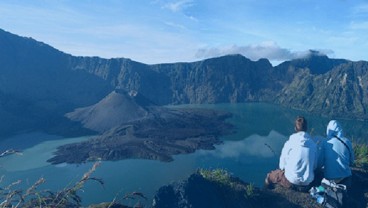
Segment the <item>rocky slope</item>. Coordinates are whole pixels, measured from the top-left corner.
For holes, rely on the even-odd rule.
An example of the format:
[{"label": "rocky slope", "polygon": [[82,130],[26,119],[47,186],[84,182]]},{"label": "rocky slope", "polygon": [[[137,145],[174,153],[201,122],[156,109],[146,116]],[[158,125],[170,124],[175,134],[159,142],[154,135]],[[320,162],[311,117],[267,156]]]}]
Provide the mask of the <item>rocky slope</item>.
[{"label": "rocky slope", "polygon": [[368,93],[367,80],[368,82],[368,63],[363,61],[359,62],[350,62],[339,65],[335,67],[331,70],[323,74],[312,74],[307,69],[297,74],[289,85],[285,86],[277,95],[275,102],[282,105],[322,114],[348,118],[358,118],[367,119]]}]

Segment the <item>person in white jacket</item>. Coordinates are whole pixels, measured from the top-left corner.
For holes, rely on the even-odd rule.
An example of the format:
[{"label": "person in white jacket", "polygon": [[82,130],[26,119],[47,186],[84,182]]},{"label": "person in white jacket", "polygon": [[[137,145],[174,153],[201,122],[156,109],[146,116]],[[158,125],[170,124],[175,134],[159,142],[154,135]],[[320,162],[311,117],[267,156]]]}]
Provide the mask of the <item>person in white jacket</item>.
[{"label": "person in white jacket", "polygon": [[309,191],[311,182],[314,180],[314,171],[317,166],[317,147],[316,143],[312,140],[311,136],[307,132],[307,122],[304,117],[298,116],[295,122],[295,129],[296,133],[292,134],[283,146],[280,158],[279,165],[279,169],[270,172],[267,176],[265,182],[265,186],[269,187],[275,184],[278,184],[286,188],[290,188],[299,191]]},{"label": "person in white jacket", "polygon": [[354,163],[354,154],[351,142],[343,135],[343,131],[339,122],[335,120],[331,120],[328,125],[326,130],[327,138],[323,143],[322,150],[323,162],[324,166],[323,170],[324,172],[324,176],[326,179],[335,181],[336,183],[340,183],[344,184],[349,188],[351,185],[351,178],[352,174],[350,166]]}]

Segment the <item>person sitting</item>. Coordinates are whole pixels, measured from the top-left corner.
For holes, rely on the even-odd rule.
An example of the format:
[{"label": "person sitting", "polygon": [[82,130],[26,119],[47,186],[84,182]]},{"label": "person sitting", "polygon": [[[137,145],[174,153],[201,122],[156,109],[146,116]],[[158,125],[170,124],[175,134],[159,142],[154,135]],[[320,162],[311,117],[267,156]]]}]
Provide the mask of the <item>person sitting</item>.
[{"label": "person sitting", "polygon": [[343,130],[339,122],[335,120],[331,120],[328,124],[326,132],[327,138],[323,143],[323,162],[324,166],[323,168],[324,174],[324,178],[334,181],[334,182],[346,185],[347,189],[351,188],[352,178],[352,174],[350,166],[354,163],[354,154],[351,142],[347,138],[343,136]]},{"label": "person sitting", "polygon": [[317,165],[317,147],[315,143],[307,132],[307,120],[303,117],[300,116],[296,118],[295,125],[295,129],[296,133],[292,134],[283,146],[279,162],[279,169],[270,172],[267,175],[265,182],[266,187],[270,187],[276,184],[278,184],[283,187],[293,189],[297,191],[307,192],[311,187],[310,183],[314,180],[314,171]]}]

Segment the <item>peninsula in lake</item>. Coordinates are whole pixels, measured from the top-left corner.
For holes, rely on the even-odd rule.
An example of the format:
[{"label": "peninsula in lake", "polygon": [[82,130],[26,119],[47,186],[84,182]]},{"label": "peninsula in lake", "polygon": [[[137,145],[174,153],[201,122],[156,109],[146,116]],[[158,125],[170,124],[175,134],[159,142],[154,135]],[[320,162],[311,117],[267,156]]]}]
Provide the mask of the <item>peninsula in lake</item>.
[{"label": "peninsula in lake", "polygon": [[63,163],[80,163],[92,160],[118,160],[130,158],[150,159],[163,161],[167,162],[172,160],[172,155],[187,153],[191,153],[198,149],[214,149],[214,145],[222,142],[217,137],[232,132],[233,126],[225,121],[232,115],[228,113],[203,109],[186,109],[161,107],[154,104],[135,92],[128,93],[121,90],[115,90],[104,99],[97,104],[84,108],[77,109],[73,112],[66,114],[70,119],[81,122],[87,128],[100,132],[102,135],[87,141],[60,146],[57,151],[55,156],[48,161],[54,164]]}]

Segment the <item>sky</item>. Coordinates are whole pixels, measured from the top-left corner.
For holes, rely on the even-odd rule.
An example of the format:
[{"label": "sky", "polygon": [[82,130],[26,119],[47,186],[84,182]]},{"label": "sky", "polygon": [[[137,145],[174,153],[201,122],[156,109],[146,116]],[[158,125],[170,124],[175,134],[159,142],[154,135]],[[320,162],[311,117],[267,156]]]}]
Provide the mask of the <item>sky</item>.
[{"label": "sky", "polygon": [[136,61],[148,64],[184,62],[191,62],[231,54],[240,54],[255,61],[261,58],[268,58],[272,63],[276,63],[304,56],[310,50],[316,50],[332,58],[341,58],[353,61],[368,60],[368,0],[232,0],[0,0],[0,28],[23,37],[31,37],[66,53],[78,56],[98,56],[104,58],[129,58]]}]

